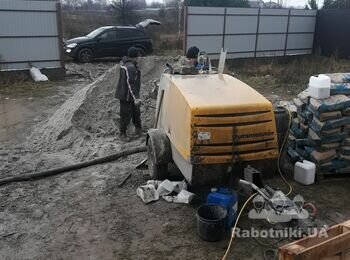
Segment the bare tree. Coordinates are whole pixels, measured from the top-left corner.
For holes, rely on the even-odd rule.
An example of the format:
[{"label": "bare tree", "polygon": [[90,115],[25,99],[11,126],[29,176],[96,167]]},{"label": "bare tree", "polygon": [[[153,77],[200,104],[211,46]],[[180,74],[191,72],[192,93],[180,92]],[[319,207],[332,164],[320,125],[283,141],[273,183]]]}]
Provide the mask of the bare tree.
[{"label": "bare tree", "polygon": [[178,31],[178,39],[180,39],[181,35],[181,20],[183,8],[183,1],[181,0],[169,0],[166,2],[166,6],[170,8],[174,8],[176,12],[177,17]]},{"label": "bare tree", "polygon": [[111,5],[114,10],[120,19],[122,24],[125,25],[129,24],[130,20],[131,15],[132,17],[133,12],[137,7],[137,2],[132,0],[114,0]]},{"label": "bare tree", "polygon": [[75,11],[75,9],[81,7],[83,5],[84,1],[82,0],[63,0],[62,3],[64,8],[69,9]]}]

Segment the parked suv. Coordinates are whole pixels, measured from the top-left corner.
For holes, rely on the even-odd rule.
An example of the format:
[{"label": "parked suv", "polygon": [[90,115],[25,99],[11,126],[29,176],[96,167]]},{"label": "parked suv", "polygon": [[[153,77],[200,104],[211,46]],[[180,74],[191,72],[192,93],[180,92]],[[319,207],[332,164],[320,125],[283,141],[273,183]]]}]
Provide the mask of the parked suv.
[{"label": "parked suv", "polygon": [[145,29],[148,25],[160,25],[160,22],[152,19],[148,19],[141,22],[135,26],[107,26],[98,28],[85,36],[71,39],[65,42],[64,46],[65,52],[67,55],[81,62],[91,62],[94,58],[101,57],[121,57],[127,55],[127,51],[130,47],[134,47],[138,48],[140,55],[144,56],[152,53],[153,47],[151,38],[146,34]]}]

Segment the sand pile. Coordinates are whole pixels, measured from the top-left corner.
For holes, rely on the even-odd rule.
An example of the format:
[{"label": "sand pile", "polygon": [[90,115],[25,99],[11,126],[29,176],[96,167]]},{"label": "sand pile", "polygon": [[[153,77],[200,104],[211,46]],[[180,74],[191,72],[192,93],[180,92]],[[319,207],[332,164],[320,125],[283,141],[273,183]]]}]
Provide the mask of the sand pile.
[{"label": "sand pile", "polygon": [[[119,65],[116,65],[99,78],[94,82],[80,90],[63,104],[52,117],[35,129],[29,143],[30,148],[37,151],[52,153],[67,150],[75,159],[82,160],[93,157],[106,155],[120,149],[123,144],[118,141],[119,115],[119,101],[114,98],[114,94],[119,76]],[[166,63],[175,61],[170,57],[146,57],[140,65],[142,76],[141,99],[145,102],[141,109],[143,126],[144,131],[151,127],[154,119],[155,107],[155,100],[149,98],[149,94],[153,87],[151,83],[152,80],[158,80],[165,67]],[[132,144],[137,145],[145,140],[135,139]],[[131,127],[128,133],[132,134],[133,130]]]}]

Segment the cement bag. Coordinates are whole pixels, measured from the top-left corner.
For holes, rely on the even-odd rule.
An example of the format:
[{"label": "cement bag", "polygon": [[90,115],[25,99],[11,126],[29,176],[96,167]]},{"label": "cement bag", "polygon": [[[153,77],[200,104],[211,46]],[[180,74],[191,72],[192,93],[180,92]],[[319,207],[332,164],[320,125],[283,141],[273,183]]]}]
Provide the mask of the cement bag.
[{"label": "cement bag", "polygon": [[349,116],[347,117],[343,117],[336,119],[326,121],[322,122],[320,121],[316,118],[313,119],[310,125],[310,126],[315,132],[319,132],[320,133],[325,130],[329,130],[334,129],[350,124],[350,118]]},{"label": "cement bag", "polygon": [[343,146],[337,151],[340,153],[347,156],[350,156],[350,146]]},{"label": "cement bag", "polygon": [[306,146],[305,145],[304,150],[310,154],[315,150],[315,148],[311,146]]},{"label": "cement bag", "polygon": [[348,138],[344,139],[342,145],[345,146],[350,146],[350,137],[346,137]]},{"label": "cement bag", "polygon": [[347,109],[342,110],[342,115],[345,116],[350,116],[350,108],[345,108]]},{"label": "cement bag", "polygon": [[48,81],[48,80],[47,76],[41,73],[40,70],[34,67],[31,67],[30,70],[30,74],[32,78],[35,82]]},{"label": "cement bag", "polygon": [[300,123],[307,124],[312,120],[312,116],[311,118],[304,118],[302,115],[298,114],[297,117],[299,119]]},{"label": "cement bag", "polygon": [[310,142],[315,146],[320,146],[324,144],[328,144],[342,142],[347,136],[347,134],[345,133],[341,133],[336,135],[326,136],[319,136],[311,127],[309,130],[308,137]]},{"label": "cement bag", "polygon": [[299,147],[296,147],[295,151],[302,157],[307,160],[311,160],[310,153],[303,148]]},{"label": "cement bag", "polygon": [[306,133],[302,130],[299,128],[295,126],[292,126],[290,130],[293,136],[294,136],[299,139],[302,139],[307,137],[307,133]]},{"label": "cement bag", "polygon": [[300,120],[300,118],[304,119],[300,121],[303,121],[308,122],[312,120],[313,116],[312,112],[311,112],[307,109],[303,111],[298,110],[298,112],[297,116]]},{"label": "cement bag", "polygon": [[346,167],[344,168],[338,169],[337,168],[336,173],[341,174],[346,174],[350,173],[350,167]]},{"label": "cement bag", "polygon": [[320,169],[326,171],[335,171],[342,168],[348,167],[350,165],[349,162],[343,160],[337,159],[335,159],[330,162],[326,163],[320,165]]},{"label": "cement bag", "polygon": [[322,152],[315,150],[311,153],[311,159],[316,163],[319,165],[329,162],[338,157],[337,156],[336,150],[333,150]]},{"label": "cement bag", "polygon": [[320,151],[326,151],[336,149],[336,150],[340,148],[341,146],[341,142],[334,142],[336,143],[332,143],[322,144],[316,148]]},{"label": "cement bag", "polygon": [[288,146],[288,147],[292,147],[294,150],[296,146],[296,139],[293,134],[290,133],[288,136],[287,142]]},{"label": "cement bag", "polygon": [[341,83],[336,84],[332,84],[331,87],[330,91],[330,95],[337,95],[341,94],[346,95],[350,95],[350,83]]},{"label": "cement bag", "polygon": [[308,134],[309,126],[305,124],[301,123],[300,122],[299,128],[307,135]]},{"label": "cement bag", "polygon": [[313,110],[314,109],[310,106],[308,106],[307,110],[313,114],[313,117],[317,118],[320,121],[326,121],[334,119],[341,118],[343,116],[342,111],[323,112],[320,112]]},{"label": "cement bag", "polygon": [[308,104],[310,103],[310,96],[308,91],[307,89],[298,94],[298,97],[303,103]]},{"label": "cement bag", "polygon": [[320,99],[310,98],[310,106],[313,110],[321,113],[322,112],[329,112],[333,111],[342,110],[350,107],[350,98],[344,95],[335,95],[333,96],[328,97],[330,98]]},{"label": "cement bag", "polygon": [[342,160],[350,162],[350,155],[347,155],[342,153],[338,153],[338,158]]},{"label": "cement bag", "polygon": [[350,125],[344,125],[342,129],[342,132],[349,134],[350,132]]},{"label": "cement bag", "polygon": [[334,83],[350,83],[350,73],[333,73],[329,74],[324,74],[330,77],[331,78],[331,82]]},{"label": "cement bag", "polygon": [[310,145],[310,141],[306,138],[302,139],[295,139],[295,143],[297,147],[302,147]]},{"label": "cement bag", "polygon": [[289,147],[288,148],[287,153],[293,160],[295,162],[302,160],[303,160],[303,156],[302,158],[293,148]]},{"label": "cement bag", "polygon": [[297,108],[297,112],[298,110],[303,111],[306,109],[307,104],[303,102],[298,98],[294,98],[293,101],[293,102]]}]

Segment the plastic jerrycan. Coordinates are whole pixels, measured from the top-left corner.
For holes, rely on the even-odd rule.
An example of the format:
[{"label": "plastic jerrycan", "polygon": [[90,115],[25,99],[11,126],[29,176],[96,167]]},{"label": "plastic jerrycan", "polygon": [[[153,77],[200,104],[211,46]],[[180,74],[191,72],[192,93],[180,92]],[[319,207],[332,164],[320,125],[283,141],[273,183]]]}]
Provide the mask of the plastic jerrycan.
[{"label": "plastic jerrycan", "polygon": [[208,194],[207,201],[207,203],[220,205],[226,208],[227,212],[226,229],[228,230],[232,227],[236,220],[238,207],[238,195],[232,190],[228,188],[222,187],[217,188],[219,189],[212,189],[212,192]]}]

